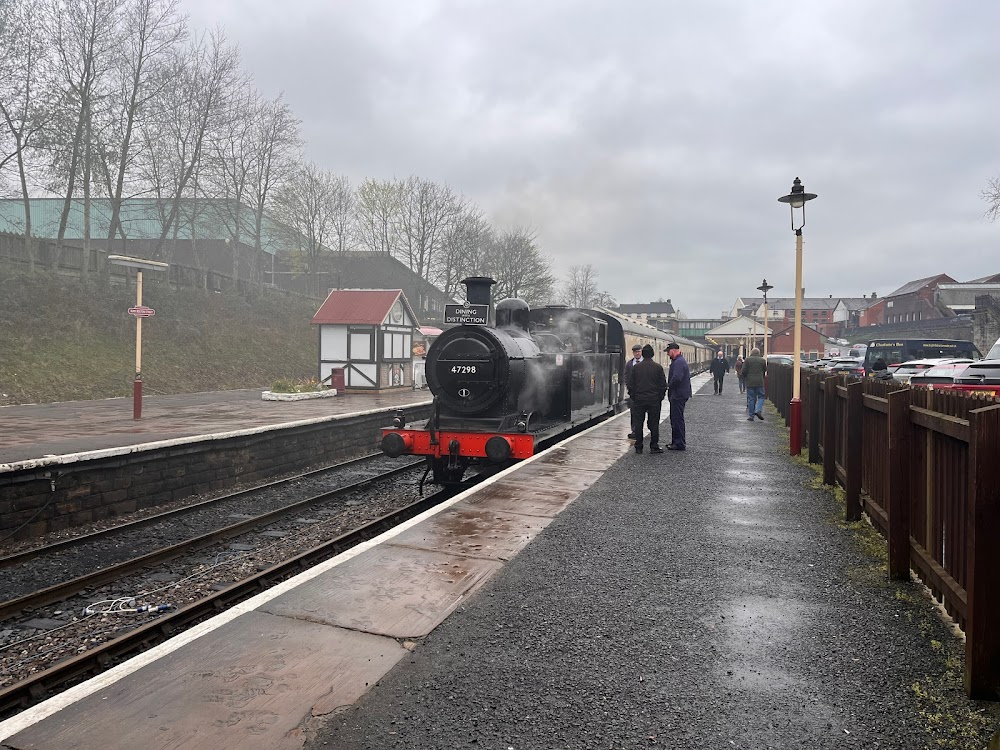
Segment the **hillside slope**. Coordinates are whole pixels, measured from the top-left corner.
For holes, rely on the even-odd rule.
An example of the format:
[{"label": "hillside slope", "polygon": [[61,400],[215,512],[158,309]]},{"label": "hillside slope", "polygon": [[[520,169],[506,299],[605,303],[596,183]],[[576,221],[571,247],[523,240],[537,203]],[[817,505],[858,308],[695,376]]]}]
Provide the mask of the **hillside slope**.
[{"label": "hillside slope", "polygon": [[[43,274],[17,277],[0,273],[0,404],[34,403],[130,396],[135,366],[135,320],[126,310],[135,304],[135,285],[106,287]],[[196,290],[171,291],[165,283],[145,278],[143,302],[157,313],[143,322],[143,367],[144,393],[151,394],[266,387],[279,378],[305,379],[316,376],[317,336],[309,321],[320,304],[315,301],[266,295],[251,301],[234,294],[207,293]]]}]

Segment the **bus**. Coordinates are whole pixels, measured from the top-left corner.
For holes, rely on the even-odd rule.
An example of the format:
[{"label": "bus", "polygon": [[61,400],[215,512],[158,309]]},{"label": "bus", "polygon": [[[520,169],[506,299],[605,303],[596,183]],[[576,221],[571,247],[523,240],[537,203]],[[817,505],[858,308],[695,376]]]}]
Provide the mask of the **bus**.
[{"label": "bus", "polygon": [[872,363],[879,359],[883,360],[891,371],[904,362],[918,359],[953,358],[981,359],[982,355],[973,342],[953,339],[912,339],[896,338],[894,339],[881,339],[869,341],[865,352],[864,363],[865,373],[870,372]]}]

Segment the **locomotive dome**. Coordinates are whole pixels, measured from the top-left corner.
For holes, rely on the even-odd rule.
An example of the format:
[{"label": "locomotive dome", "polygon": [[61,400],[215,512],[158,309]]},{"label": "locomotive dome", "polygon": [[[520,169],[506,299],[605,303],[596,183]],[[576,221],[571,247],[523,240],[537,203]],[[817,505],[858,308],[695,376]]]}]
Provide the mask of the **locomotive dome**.
[{"label": "locomotive dome", "polygon": [[509,298],[497,303],[495,316],[497,328],[503,328],[514,327],[528,332],[529,317],[530,309],[528,303],[523,300],[516,298]]}]

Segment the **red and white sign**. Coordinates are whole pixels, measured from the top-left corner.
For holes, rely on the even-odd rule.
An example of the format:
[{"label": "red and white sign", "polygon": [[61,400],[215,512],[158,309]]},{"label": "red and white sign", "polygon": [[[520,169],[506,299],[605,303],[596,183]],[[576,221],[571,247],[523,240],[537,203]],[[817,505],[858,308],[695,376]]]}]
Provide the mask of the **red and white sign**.
[{"label": "red and white sign", "polygon": [[156,313],[154,309],[144,306],[139,306],[135,307],[128,308],[128,313],[134,316],[143,318],[152,316]]}]

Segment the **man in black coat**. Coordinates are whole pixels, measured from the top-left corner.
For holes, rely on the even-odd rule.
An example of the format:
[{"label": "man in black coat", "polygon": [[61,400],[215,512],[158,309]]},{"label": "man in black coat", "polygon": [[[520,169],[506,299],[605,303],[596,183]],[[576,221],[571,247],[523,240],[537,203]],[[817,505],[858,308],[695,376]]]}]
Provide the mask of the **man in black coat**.
[{"label": "man in black coat", "polygon": [[667,391],[666,377],[663,368],[654,359],[654,351],[649,344],[642,348],[642,361],[631,367],[626,385],[631,399],[631,412],[633,433],[636,437],[635,452],[641,454],[643,450],[643,421],[647,421],[650,433],[650,453],[663,453],[659,445],[659,428],[661,403]]},{"label": "man in black coat", "polygon": [[[632,368],[642,360],[642,345],[637,343],[632,348],[633,358],[627,361],[624,368],[624,382],[627,387],[628,378]],[[635,436],[634,431],[628,434],[628,439],[634,439]],[[628,404],[631,410],[631,403]]]},{"label": "man in black coat", "polygon": [[710,363],[710,371],[714,378],[715,395],[721,394],[722,390],[724,376],[730,369],[729,363],[725,358],[721,349],[717,354],[716,358]]},{"label": "man in black coat", "polygon": [[682,451],[686,450],[686,426],[684,412],[686,401],[692,397],[691,379],[689,367],[677,343],[670,343],[665,349],[672,360],[669,369],[668,386],[672,440],[667,450]]}]

